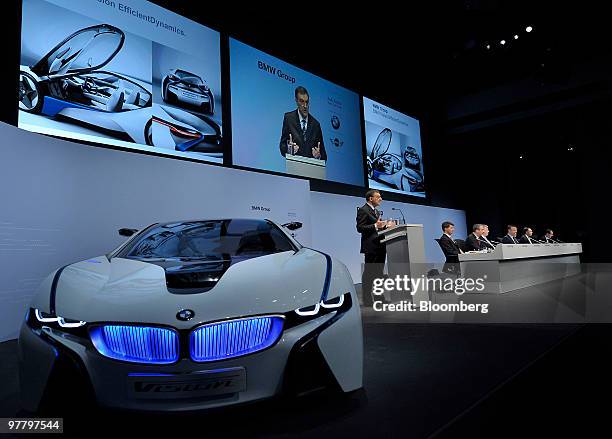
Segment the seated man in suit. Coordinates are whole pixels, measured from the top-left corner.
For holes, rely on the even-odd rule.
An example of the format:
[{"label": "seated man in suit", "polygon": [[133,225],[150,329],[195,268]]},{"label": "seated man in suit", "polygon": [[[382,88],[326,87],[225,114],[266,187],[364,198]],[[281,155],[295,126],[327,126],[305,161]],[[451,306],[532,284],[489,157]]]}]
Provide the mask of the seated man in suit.
[{"label": "seated man in suit", "polygon": [[386,222],[380,219],[381,214],[377,207],[381,204],[382,200],[380,192],[372,189],[367,191],[365,197],[367,202],[357,210],[356,225],[357,230],[361,235],[361,245],[360,252],[364,254],[365,264],[362,280],[362,284],[363,300],[364,306],[373,306],[372,286],[374,279],[383,277],[386,257],[386,246],[380,242],[380,238],[377,233],[392,225],[391,222]]},{"label": "seated man in suit", "polygon": [[295,101],[298,109],[285,113],[283,123],[280,144],[280,151],[284,158],[287,153],[312,158],[323,160],[327,160],[321,127],[318,121],[309,112],[309,95],[307,90],[303,86],[298,86],[295,90]]},{"label": "seated man in suit", "polygon": [[545,233],[546,234],[542,236],[541,241],[543,241],[545,243],[553,243],[557,242],[557,241],[553,239],[554,233],[552,229],[546,229]]},{"label": "seated man in suit", "polygon": [[482,247],[480,237],[484,228],[483,224],[474,224],[472,228],[472,233],[466,238],[465,245],[467,251],[478,251],[482,249]]},{"label": "seated man in suit", "polygon": [[446,263],[459,263],[458,256],[459,254],[463,253],[459,246],[452,237],[453,232],[454,234],[455,227],[453,223],[448,221],[444,221],[441,226],[443,233],[438,241],[441,248],[446,258]]},{"label": "seated man in suit", "polygon": [[536,241],[532,239],[533,231],[532,229],[528,227],[524,227],[523,232],[523,234],[519,240],[519,243],[524,244],[534,244],[537,242]]},{"label": "seated man in suit", "polygon": [[502,243],[505,244],[518,244],[519,242],[517,238],[516,239],[517,231],[517,226],[513,225],[508,225],[507,228],[507,234],[502,239]]},{"label": "seated man in suit", "polygon": [[488,239],[489,230],[488,225],[484,224],[481,226],[483,227],[480,238],[481,242],[481,249],[489,248],[490,249],[494,249],[495,247],[494,243]]}]

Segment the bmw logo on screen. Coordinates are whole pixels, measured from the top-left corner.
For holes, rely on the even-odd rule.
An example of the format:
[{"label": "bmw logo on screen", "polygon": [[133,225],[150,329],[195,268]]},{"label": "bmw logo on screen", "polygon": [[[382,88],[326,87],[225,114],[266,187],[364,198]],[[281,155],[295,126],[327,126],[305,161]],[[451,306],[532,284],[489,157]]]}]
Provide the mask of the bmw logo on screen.
[{"label": "bmw logo on screen", "polygon": [[332,127],[336,130],[339,129],[340,125],[340,120],[338,116],[337,115],[333,115],[331,118],[331,123]]},{"label": "bmw logo on screen", "polygon": [[195,311],[188,309],[183,309],[178,312],[176,316],[178,320],[184,321],[188,321],[192,319],[195,315]]}]

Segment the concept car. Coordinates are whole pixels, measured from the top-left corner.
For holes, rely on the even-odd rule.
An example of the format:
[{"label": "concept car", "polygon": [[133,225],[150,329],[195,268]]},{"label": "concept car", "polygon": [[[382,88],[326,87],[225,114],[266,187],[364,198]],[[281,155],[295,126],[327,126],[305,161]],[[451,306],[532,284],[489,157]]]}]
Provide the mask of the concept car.
[{"label": "concept car", "polygon": [[152,94],[135,80],[113,72],[102,70],[122,49],[125,39],[124,31],[107,24],[102,24],[81,29],[68,36],[32,66],[21,65],[19,80],[19,110],[59,120],[66,120],[107,134],[112,137],[145,145],[207,153],[222,154],[222,128],[213,120],[205,116],[197,116],[181,110],[158,105],[152,106]]},{"label": "concept car", "polygon": [[407,192],[425,192],[423,174],[421,167],[421,159],[416,149],[410,146],[403,147],[402,156],[388,152],[390,146],[393,132],[389,129],[385,127],[379,134],[371,151],[367,158],[367,164],[368,178],[384,184],[387,186]]},{"label": "concept car", "polygon": [[213,93],[209,87],[201,77],[193,73],[178,69],[173,69],[162,79],[162,96],[165,101],[177,105],[197,107],[208,114],[214,114],[214,109],[215,103]]},{"label": "concept car", "polygon": [[362,387],[363,344],[360,311],[351,276],[344,265],[328,255],[301,245],[290,234],[300,223],[281,226],[267,220],[227,219],[156,223],[140,231],[121,229],[120,233],[130,238],[109,254],[61,267],[44,280],[31,304],[19,336],[20,385],[24,410],[35,411],[61,396],[80,403],[92,395],[99,405],[125,409],[172,411],[212,408],[264,399],[283,394],[296,395],[323,387],[349,393]]}]

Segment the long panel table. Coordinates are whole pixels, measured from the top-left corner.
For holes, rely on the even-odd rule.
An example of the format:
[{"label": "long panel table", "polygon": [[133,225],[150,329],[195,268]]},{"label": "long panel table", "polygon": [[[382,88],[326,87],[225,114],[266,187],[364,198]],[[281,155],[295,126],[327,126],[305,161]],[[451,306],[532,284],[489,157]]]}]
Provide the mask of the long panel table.
[{"label": "long panel table", "polygon": [[483,293],[504,293],[574,275],[580,273],[580,256],[582,249],[582,243],[559,243],[557,244],[499,244],[491,252],[470,252],[459,255],[461,276],[465,278],[483,278],[485,287]]}]

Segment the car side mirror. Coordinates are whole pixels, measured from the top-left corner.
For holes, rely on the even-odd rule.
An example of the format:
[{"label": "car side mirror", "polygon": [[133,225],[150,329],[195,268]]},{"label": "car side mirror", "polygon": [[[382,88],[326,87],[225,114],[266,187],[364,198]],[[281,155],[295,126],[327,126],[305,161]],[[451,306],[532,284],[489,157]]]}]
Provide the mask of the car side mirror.
[{"label": "car side mirror", "polygon": [[296,230],[302,227],[303,224],[300,222],[292,222],[284,224],[282,226],[292,231]]},{"label": "car side mirror", "polygon": [[121,236],[128,237],[133,236],[137,231],[138,233],[138,229],[124,228],[122,228],[118,230],[119,235]]}]

